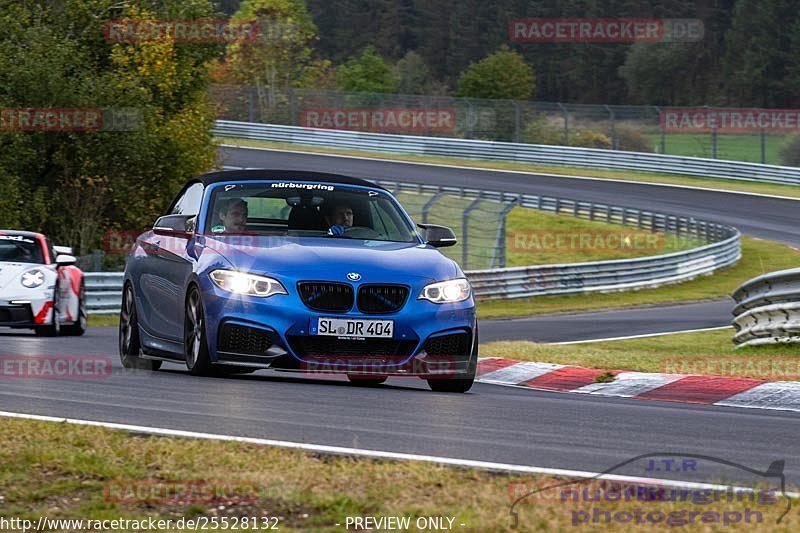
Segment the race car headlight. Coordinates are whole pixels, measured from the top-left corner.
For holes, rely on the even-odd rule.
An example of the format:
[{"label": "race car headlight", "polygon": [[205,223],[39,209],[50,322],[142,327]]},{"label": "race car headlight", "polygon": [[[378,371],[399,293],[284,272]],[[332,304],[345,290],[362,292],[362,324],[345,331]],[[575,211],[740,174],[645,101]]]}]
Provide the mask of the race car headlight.
[{"label": "race car headlight", "polygon": [[278,281],[272,278],[235,271],[225,270],[215,270],[210,273],[210,276],[217,286],[224,290],[237,294],[261,297],[268,297],[277,294],[288,294],[282,284]]},{"label": "race car headlight", "polygon": [[470,297],[471,293],[471,288],[469,282],[464,278],[435,283],[425,286],[420,294],[419,299],[424,299],[436,303],[452,303],[464,301]]},{"label": "race car headlight", "polygon": [[44,274],[42,271],[34,269],[23,273],[21,277],[21,283],[24,287],[29,288],[36,288],[40,286],[44,283]]}]

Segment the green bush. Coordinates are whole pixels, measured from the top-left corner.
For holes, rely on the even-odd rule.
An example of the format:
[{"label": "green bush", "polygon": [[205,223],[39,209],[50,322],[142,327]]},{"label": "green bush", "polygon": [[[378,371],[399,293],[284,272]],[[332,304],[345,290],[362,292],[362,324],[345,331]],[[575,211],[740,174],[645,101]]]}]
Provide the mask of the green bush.
[{"label": "green bush", "polygon": [[800,135],[792,136],[781,149],[779,153],[781,165],[800,167]]},{"label": "green bush", "polygon": [[559,145],[563,144],[563,135],[560,129],[550,126],[547,121],[545,116],[538,115],[533,118],[523,130],[521,134],[521,142],[532,144],[555,145]]},{"label": "green bush", "polygon": [[641,152],[654,153],[654,147],[648,136],[638,129],[630,126],[618,126],[614,129],[617,143],[617,149],[624,151]]},{"label": "green bush", "polygon": [[604,149],[612,149],[612,144],[611,139],[603,133],[592,130],[585,130],[577,132],[576,134],[570,136],[569,143],[570,146],[578,147]]}]

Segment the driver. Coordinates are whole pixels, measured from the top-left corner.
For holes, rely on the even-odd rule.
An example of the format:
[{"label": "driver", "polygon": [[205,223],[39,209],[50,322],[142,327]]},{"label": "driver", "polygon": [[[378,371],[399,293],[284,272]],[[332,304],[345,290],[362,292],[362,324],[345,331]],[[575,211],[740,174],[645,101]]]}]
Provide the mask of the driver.
[{"label": "driver", "polygon": [[243,232],[246,228],[248,213],[248,206],[246,201],[241,198],[235,198],[228,201],[222,208],[219,214],[219,218],[222,223],[222,227],[216,226],[212,229],[215,231],[234,232]]},{"label": "driver", "polygon": [[353,226],[353,220],[354,216],[352,208],[347,203],[334,203],[326,208],[325,219],[326,223],[329,227],[328,232],[329,235],[338,236],[344,235],[346,228]]}]

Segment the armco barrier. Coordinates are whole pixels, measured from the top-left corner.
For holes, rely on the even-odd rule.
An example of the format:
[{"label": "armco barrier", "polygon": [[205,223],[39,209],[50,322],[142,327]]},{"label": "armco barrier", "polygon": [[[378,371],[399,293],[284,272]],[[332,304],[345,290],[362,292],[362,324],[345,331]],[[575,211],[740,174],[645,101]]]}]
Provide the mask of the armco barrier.
[{"label": "armco barrier", "polygon": [[118,272],[103,273],[91,272],[87,272],[85,275],[85,283],[87,303],[87,309],[92,314],[114,314],[119,313],[121,304],[122,286],[124,273]]},{"label": "armco barrier", "polygon": [[[450,194],[465,198],[480,198],[503,205],[513,205],[586,219],[612,223],[644,230],[659,231],[701,240],[707,244],[690,250],[650,257],[585,263],[534,266],[470,271],[466,272],[477,298],[481,300],[579,293],[620,291],[676,283],[711,273],[736,263],[741,256],[739,231],[729,226],[706,221],[616,206],[549,197],[444,186],[426,185],[379,180],[379,184],[396,193],[407,191],[432,194]],[[121,273],[111,274],[87,274],[90,312],[114,312],[119,309],[121,289]]]},{"label": "armco barrier", "polygon": [[665,173],[781,184],[800,185],[800,168],[710,159],[584,148],[445,138],[317,129],[289,126],[230,121],[216,121],[213,133],[220,137],[251,139],[309,146],[406,154],[440,156],[531,163],[549,165]]},{"label": "armco barrier", "polygon": [[739,346],[752,346],[779,343],[800,343],[800,267],[767,274],[753,279],[745,283],[734,292],[733,297],[737,304],[733,312],[735,317],[733,323],[736,330],[733,342]]}]

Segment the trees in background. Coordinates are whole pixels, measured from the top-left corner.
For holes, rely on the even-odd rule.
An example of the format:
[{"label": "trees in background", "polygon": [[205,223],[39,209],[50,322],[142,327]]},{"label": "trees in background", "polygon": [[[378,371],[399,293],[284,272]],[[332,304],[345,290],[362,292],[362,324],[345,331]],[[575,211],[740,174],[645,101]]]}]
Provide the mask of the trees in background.
[{"label": "trees in background", "polygon": [[258,21],[260,32],[259,38],[254,41],[235,42],[228,45],[225,54],[225,67],[227,75],[232,81],[255,87],[262,106],[273,106],[279,91],[287,88],[314,85],[318,78],[326,78],[329,62],[316,57],[314,46],[318,38],[317,29],[303,0],[245,0],[232,19],[245,21],[254,20]]},{"label": "trees in background", "polygon": [[16,131],[5,127],[0,134],[0,224],[48,232],[55,240],[75,246],[83,254],[100,244],[104,228],[144,228],[151,224],[187,179],[208,170],[214,163],[215,152],[210,133],[213,118],[207,96],[209,61],[222,51],[214,44],[162,42],[116,43],[104,39],[104,23],[125,18],[144,20],[213,18],[214,12],[209,0],[163,0],[156,8],[152,2],[132,0],[122,5],[115,0],[63,0],[58,10],[43,2],[6,3],[0,17],[0,108],[104,108],[104,121],[111,117],[127,117],[125,124],[104,125],[104,131]]},{"label": "trees in background", "polygon": [[458,80],[457,96],[490,99],[503,99],[524,100],[530,98],[535,92],[535,77],[533,68],[527,64],[521,54],[504,47],[495,53],[476,63],[471,63]]},{"label": "trees in background", "polygon": [[392,93],[397,91],[397,82],[390,67],[378,53],[374,46],[367,46],[359,56],[351,58],[337,68],[337,76],[338,88],[343,91],[348,92]]}]

